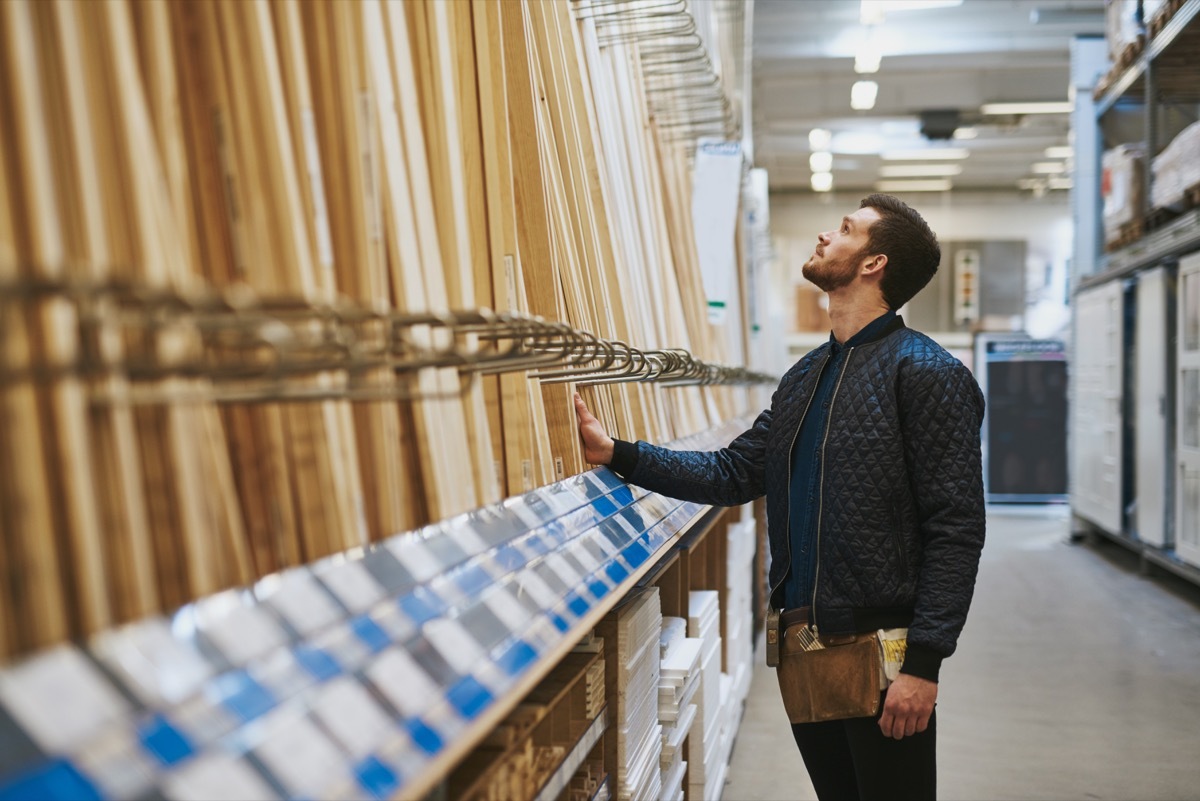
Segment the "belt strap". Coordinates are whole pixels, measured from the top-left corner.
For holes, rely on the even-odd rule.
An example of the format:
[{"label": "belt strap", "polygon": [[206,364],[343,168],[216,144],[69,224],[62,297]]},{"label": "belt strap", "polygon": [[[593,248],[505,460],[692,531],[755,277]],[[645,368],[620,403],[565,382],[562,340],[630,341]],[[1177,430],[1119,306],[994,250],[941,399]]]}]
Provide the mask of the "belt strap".
[{"label": "belt strap", "polygon": [[810,622],[810,607],[802,607],[783,611],[780,616],[780,626],[784,629],[797,624],[806,624]]}]

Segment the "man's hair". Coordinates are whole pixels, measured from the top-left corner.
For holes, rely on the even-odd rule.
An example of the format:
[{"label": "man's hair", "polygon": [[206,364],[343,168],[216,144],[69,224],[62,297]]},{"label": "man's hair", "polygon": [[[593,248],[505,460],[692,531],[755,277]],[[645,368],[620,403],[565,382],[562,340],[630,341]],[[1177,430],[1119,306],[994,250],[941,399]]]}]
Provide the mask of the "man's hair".
[{"label": "man's hair", "polygon": [[881,280],[881,289],[885,300],[891,309],[899,309],[929,283],[940,265],[941,252],[937,237],[920,214],[896,197],[885,194],[871,194],[861,200],[860,208],[871,207],[879,213],[880,219],[870,224],[865,252],[869,254],[883,253],[889,258]]}]

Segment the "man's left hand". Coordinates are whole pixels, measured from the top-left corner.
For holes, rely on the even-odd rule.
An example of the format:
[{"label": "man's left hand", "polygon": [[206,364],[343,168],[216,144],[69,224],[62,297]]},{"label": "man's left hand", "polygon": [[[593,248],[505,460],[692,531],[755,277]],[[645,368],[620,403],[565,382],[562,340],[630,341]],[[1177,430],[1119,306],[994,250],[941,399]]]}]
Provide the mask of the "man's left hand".
[{"label": "man's left hand", "polygon": [[879,725],[884,736],[893,738],[898,740],[923,731],[927,728],[936,700],[938,686],[936,682],[902,673],[888,688],[883,712],[879,721]]}]

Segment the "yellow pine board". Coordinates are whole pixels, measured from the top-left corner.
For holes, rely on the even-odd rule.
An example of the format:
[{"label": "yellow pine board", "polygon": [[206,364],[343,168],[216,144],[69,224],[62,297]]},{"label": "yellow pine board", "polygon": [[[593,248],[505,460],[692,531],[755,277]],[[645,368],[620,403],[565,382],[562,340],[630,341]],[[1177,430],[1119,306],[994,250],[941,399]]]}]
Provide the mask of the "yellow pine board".
[{"label": "yellow pine board", "polygon": [[[130,408],[118,405],[92,407],[87,425],[90,431],[102,526],[107,535],[110,600],[116,620],[124,621],[142,617],[160,608],[153,570],[153,556],[135,425]],[[61,117],[53,127],[61,135],[57,161],[64,174],[60,196],[71,208],[72,224],[66,245],[80,278],[99,281],[107,277],[112,262],[101,179],[97,166],[103,157],[96,148],[95,124],[88,96],[89,74],[77,4],[60,1],[40,9],[50,15],[54,33],[53,52],[58,59],[59,91],[53,93],[61,103]],[[119,376],[96,381],[94,388],[117,395],[128,386]],[[121,358],[121,343],[111,343],[112,357]]]}]

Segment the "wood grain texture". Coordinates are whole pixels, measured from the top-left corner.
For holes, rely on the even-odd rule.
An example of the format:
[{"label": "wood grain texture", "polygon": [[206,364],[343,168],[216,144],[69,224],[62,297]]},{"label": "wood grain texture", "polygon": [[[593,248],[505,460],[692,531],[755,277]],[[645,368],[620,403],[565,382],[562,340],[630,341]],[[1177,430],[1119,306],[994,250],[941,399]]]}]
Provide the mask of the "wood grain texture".
[{"label": "wood grain texture", "polygon": [[[38,389],[42,424],[40,428],[48,473],[44,479],[53,501],[54,527],[26,535],[45,537],[52,531],[60,536],[58,554],[69,582],[64,585],[75,633],[96,631],[112,622],[99,524],[99,508],[88,433],[86,400],[82,382],[69,376],[48,383]],[[32,277],[66,278],[66,252],[54,158],[46,132],[52,129],[48,97],[55,83],[46,73],[52,68],[53,30],[39,21],[34,6],[17,3],[4,6],[4,49],[8,50],[16,158],[12,175],[26,216],[25,247],[20,254]],[[78,320],[74,308],[63,299],[53,298],[33,303],[30,338],[35,358],[42,364],[71,364],[78,354]]]}]

